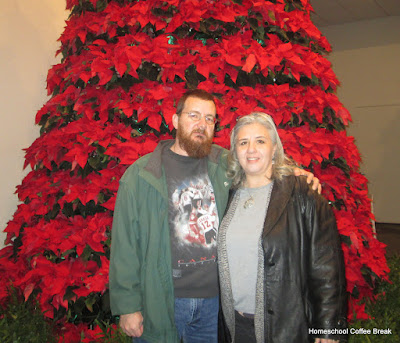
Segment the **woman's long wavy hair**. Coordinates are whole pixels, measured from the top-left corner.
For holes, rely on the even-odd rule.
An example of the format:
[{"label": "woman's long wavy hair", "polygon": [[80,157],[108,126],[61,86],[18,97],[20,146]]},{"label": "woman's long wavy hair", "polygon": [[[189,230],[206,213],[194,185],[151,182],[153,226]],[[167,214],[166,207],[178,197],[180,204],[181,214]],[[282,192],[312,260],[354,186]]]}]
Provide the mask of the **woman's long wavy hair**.
[{"label": "woman's long wavy hair", "polygon": [[271,141],[276,146],[276,150],[273,159],[271,180],[280,180],[284,176],[293,174],[293,168],[295,167],[295,163],[285,155],[282,144],[272,117],[266,113],[260,112],[254,112],[240,118],[231,132],[230,141],[231,147],[228,156],[228,163],[227,176],[232,179],[233,187],[241,187],[246,178],[245,173],[238,160],[236,149],[236,145],[238,133],[241,128],[247,125],[258,123],[264,126],[268,130]]}]

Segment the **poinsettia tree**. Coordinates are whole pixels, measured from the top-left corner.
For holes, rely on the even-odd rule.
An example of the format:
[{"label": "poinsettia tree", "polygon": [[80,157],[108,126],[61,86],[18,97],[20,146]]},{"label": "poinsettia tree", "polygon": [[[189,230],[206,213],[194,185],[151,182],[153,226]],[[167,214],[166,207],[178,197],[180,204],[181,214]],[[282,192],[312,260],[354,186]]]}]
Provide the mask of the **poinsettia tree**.
[{"label": "poinsettia tree", "polygon": [[97,322],[113,323],[108,303],[108,274],[111,224],[119,179],[128,166],[141,156],[152,151],[159,140],[171,138],[172,120],[177,99],[188,89],[201,88],[215,95],[219,120],[214,142],[228,148],[230,131],[238,117],[257,110],[271,114],[277,124],[287,154],[304,168],[313,171],[322,182],[323,192],[334,208],[346,263],[347,289],[349,293],[349,317],[365,318],[363,299],[374,297],[374,284],[379,279],[388,279],[384,245],[374,238],[371,221],[373,217],[367,192],[367,180],[359,171],[360,157],[353,138],[346,135],[346,126],[352,118],[334,94],[339,83],[326,56],[331,49],[329,44],[310,20],[311,7],[308,0],[277,0],[265,1],[243,0],[67,0],[67,8],[72,11],[65,30],[60,38],[62,62],[49,70],[47,81],[50,99],[35,116],[42,135],[26,150],[26,163],[32,170],[16,189],[21,203],[5,230],[7,234],[6,247],[1,251],[0,266],[1,276],[0,301],[6,301],[9,284],[21,290],[25,297],[36,296],[46,316],[57,321],[61,340],[76,342],[83,336],[85,341],[96,340],[96,333],[101,332]]}]

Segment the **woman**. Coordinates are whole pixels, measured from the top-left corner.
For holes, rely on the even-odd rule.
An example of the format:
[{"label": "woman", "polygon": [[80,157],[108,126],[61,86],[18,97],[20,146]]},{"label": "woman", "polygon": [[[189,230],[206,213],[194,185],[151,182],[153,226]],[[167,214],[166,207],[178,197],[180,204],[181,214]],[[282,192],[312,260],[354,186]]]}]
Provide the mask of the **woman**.
[{"label": "woman", "polygon": [[293,176],[293,166],[284,154],[282,145],[272,118],[264,113],[253,113],[239,119],[231,134],[231,147],[229,157],[228,176],[232,178],[234,187],[228,204],[228,208],[219,230],[218,241],[218,253],[222,309],[233,342],[265,342],[296,343],[307,342],[330,343],[337,342],[346,327],[346,306],[344,264],[334,216],[326,200],[311,189],[303,178]]}]

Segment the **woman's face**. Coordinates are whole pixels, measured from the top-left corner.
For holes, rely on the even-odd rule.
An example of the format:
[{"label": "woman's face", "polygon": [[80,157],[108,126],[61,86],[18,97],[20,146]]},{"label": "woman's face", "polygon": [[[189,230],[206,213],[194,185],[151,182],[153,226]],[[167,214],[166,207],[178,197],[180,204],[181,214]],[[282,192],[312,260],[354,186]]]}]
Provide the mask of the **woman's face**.
[{"label": "woman's face", "polygon": [[258,177],[271,179],[272,170],[272,158],[275,152],[276,147],[272,142],[270,138],[269,131],[262,125],[258,123],[253,123],[243,127],[238,131],[236,143],[236,147],[235,147],[239,162],[245,173],[247,178],[258,178]]}]

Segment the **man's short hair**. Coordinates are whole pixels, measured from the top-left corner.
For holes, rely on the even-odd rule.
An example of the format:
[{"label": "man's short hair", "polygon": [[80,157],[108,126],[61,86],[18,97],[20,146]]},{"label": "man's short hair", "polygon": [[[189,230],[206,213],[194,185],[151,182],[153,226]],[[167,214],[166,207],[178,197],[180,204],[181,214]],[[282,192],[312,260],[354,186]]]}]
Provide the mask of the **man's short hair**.
[{"label": "man's short hair", "polygon": [[182,113],[186,100],[190,97],[192,97],[207,101],[212,101],[216,108],[216,105],[215,100],[213,95],[206,91],[201,89],[197,89],[193,90],[190,90],[185,93],[184,94],[179,100],[177,105],[176,114],[180,115]]}]

